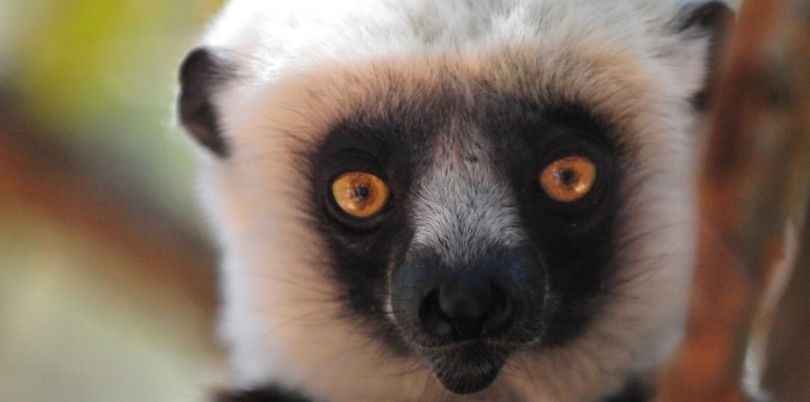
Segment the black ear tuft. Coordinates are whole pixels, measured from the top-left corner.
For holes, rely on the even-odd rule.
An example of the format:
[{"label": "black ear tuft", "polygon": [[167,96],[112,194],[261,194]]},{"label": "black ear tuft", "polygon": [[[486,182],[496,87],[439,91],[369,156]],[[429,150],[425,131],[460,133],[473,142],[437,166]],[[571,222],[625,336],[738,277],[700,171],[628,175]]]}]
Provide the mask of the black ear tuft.
[{"label": "black ear tuft", "polygon": [[679,33],[691,29],[700,29],[710,34],[716,34],[725,32],[734,18],[734,13],[726,3],[722,1],[694,1],[685,4],[679,14],[678,22],[675,27]]},{"label": "black ear tuft", "polygon": [[178,102],[178,110],[180,121],[185,128],[194,136],[197,141],[219,156],[224,157],[228,155],[228,148],[221,131],[218,111],[213,100],[217,87],[233,75],[229,67],[211,51],[205,48],[196,48],[187,55],[181,66],[179,75],[180,91]]},{"label": "black ear tuft", "polygon": [[693,103],[698,110],[705,110],[710,93],[717,76],[725,44],[734,25],[734,13],[724,1],[704,0],[695,0],[685,4],[674,21],[675,32],[690,38],[706,38],[708,42],[705,61],[707,74],[703,89],[694,96]]}]

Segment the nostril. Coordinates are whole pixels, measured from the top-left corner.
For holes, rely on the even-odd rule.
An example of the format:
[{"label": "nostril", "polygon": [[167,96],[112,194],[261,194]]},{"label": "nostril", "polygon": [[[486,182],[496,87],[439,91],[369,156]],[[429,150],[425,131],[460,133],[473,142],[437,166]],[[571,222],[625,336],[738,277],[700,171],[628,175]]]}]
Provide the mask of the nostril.
[{"label": "nostril", "polygon": [[492,281],[490,287],[492,296],[492,300],[489,311],[482,333],[487,334],[491,334],[505,329],[511,322],[514,311],[514,304],[512,299],[507,291]]},{"label": "nostril", "polygon": [[429,292],[422,301],[419,308],[419,319],[424,329],[427,333],[437,337],[448,337],[452,335],[454,331],[451,318],[443,311],[440,305],[439,293],[439,289],[437,288]]}]

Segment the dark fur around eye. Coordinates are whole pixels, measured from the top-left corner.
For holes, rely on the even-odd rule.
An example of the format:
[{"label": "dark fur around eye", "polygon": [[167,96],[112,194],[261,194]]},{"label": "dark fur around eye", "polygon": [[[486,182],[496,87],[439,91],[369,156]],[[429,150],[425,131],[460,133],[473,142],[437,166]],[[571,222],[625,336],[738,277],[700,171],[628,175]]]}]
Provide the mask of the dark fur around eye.
[{"label": "dark fur around eye", "polygon": [[[541,106],[526,101],[510,100],[513,107],[503,112],[494,112],[487,121],[492,132],[501,133],[504,129],[511,134],[510,141],[495,141],[496,154],[508,156],[496,163],[504,170],[519,198],[526,203],[537,207],[532,213],[545,211],[550,219],[586,227],[606,216],[605,202],[617,185],[615,169],[615,159],[622,152],[611,140],[612,128],[580,106],[570,105]],[[591,191],[582,199],[569,203],[560,203],[548,197],[538,183],[537,178],[544,168],[554,161],[567,156],[582,156],[592,161],[597,167],[597,178]]]},{"label": "dark fur around eye", "polygon": [[[385,221],[391,210],[399,202],[397,193],[400,189],[397,185],[399,176],[398,172],[391,172],[389,168],[390,160],[386,144],[371,139],[359,140],[355,136],[344,141],[340,134],[336,132],[323,146],[317,157],[318,166],[313,175],[313,189],[318,202],[331,220],[349,233],[361,234],[371,232],[377,228]],[[380,178],[388,187],[389,194],[386,204],[381,211],[373,216],[365,218],[359,218],[348,215],[338,206],[333,196],[331,188],[333,182],[340,176],[349,172],[364,172],[372,174]],[[374,133],[366,133],[373,138]]]}]

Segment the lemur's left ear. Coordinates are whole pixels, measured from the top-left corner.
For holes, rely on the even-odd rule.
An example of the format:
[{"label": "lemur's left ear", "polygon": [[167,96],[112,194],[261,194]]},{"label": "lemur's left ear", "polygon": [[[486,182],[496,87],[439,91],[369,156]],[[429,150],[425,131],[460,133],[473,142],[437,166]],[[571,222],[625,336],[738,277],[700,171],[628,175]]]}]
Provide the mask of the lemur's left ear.
[{"label": "lemur's left ear", "polygon": [[684,53],[685,58],[697,58],[698,68],[701,72],[702,82],[698,83],[699,87],[694,97],[694,104],[700,109],[705,109],[707,99],[718,71],[725,43],[734,24],[734,12],[724,1],[702,0],[686,0],[683,4],[676,16],[671,22],[670,27],[678,37],[681,47],[675,52]]},{"label": "lemur's left ear", "polygon": [[198,48],[191,51],[186,57],[181,66],[179,75],[180,87],[177,109],[180,122],[191,135],[201,144],[220,157],[226,157],[228,153],[228,147],[221,128],[219,112],[215,100],[216,91],[233,75],[231,70],[223,59],[207,48]]}]

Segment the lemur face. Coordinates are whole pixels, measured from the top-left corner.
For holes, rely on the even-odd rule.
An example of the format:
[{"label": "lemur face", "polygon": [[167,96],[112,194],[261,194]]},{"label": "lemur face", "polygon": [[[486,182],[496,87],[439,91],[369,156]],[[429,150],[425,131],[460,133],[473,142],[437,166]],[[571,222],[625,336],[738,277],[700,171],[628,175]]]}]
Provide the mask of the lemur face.
[{"label": "lemur face", "polygon": [[[354,38],[307,32],[348,49],[343,56],[332,47],[295,46],[252,38],[273,32],[248,29],[243,44],[228,48],[234,37],[216,38],[187,58],[181,73],[180,115],[184,124],[215,156],[203,165],[202,186],[226,253],[222,270],[224,303],[222,328],[241,385],[249,387],[275,382],[325,400],[406,400],[448,398],[480,391],[486,399],[589,401],[615,391],[630,374],[647,368],[670,347],[684,310],[693,253],[691,175],[695,152],[694,130],[701,114],[692,101],[705,85],[709,33],[728,10],[717,2],[692,8],[677,15],[655,14],[662,27],[616,23],[624,13],[642,13],[626,3],[609,10],[598,2],[538,3],[539,10],[566,18],[539,22],[532,40],[475,39],[488,45],[375,53],[389,42],[407,41],[389,32],[386,41],[366,34],[382,28],[362,28],[363,51],[353,54]],[[263,52],[289,52],[287,61],[264,60]]]},{"label": "lemur face", "polygon": [[[434,82],[410,82],[426,91],[414,99],[379,88],[375,97],[388,100],[353,112],[334,123],[301,162],[311,170],[309,183],[311,221],[330,251],[328,268],[339,282],[346,309],[399,353],[424,358],[440,381],[451,391],[462,393],[476,392],[490,385],[512,353],[522,349],[541,349],[561,346],[581,332],[599,308],[598,297],[608,290],[619,244],[613,222],[622,207],[616,170],[622,165],[625,151],[611,136],[609,125],[579,104],[550,104],[502,92],[485,82],[447,72],[433,76]],[[392,81],[403,80],[390,71]]]}]

